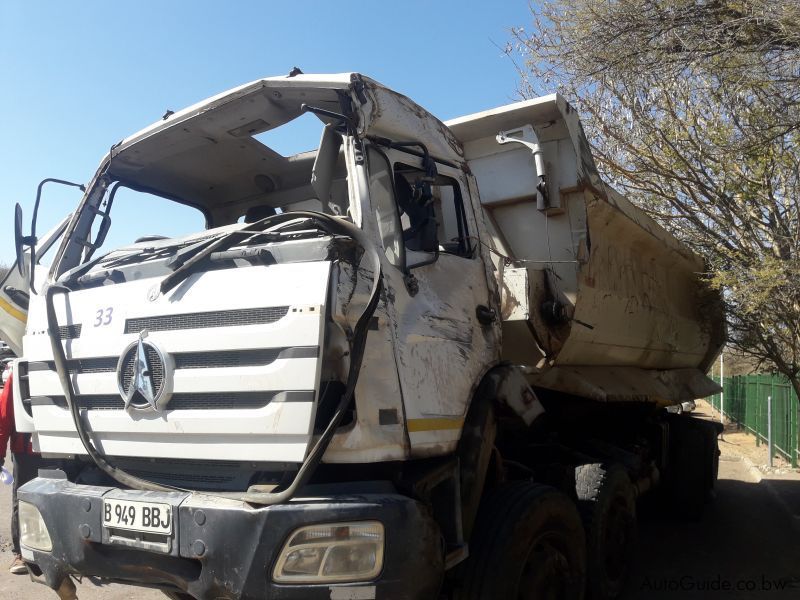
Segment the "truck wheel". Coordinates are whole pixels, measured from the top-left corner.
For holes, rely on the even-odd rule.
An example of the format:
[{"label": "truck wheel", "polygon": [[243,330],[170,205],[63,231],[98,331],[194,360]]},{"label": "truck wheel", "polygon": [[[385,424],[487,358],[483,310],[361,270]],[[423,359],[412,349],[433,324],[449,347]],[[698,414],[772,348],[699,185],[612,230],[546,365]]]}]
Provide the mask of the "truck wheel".
[{"label": "truck wheel", "polygon": [[706,468],[705,484],[707,495],[714,489],[718,477],[720,452],[718,442],[718,436],[719,432],[715,424],[704,421],[695,418],[693,424],[701,434],[703,439],[703,450],[702,459]]},{"label": "truck wheel", "polygon": [[718,433],[714,430],[712,430],[708,436],[707,444],[709,448],[709,452],[711,453],[711,475],[710,488],[713,489],[716,485],[718,479],[720,455],[721,453],[719,449],[718,438]]},{"label": "truck wheel", "polygon": [[710,462],[710,454],[707,450],[707,437],[702,430],[689,425],[675,428],[671,440],[670,462],[667,489],[671,512],[691,520],[701,519],[712,486],[713,466]]},{"label": "truck wheel", "polygon": [[575,470],[575,482],[579,510],[583,521],[587,542],[587,596],[595,600],[606,600],[615,598],[620,594],[627,579],[636,532],[635,499],[632,484],[622,465],[595,464],[579,465]]},{"label": "truck wheel", "polygon": [[552,487],[528,482],[514,482],[497,488],[482,504],[470,544],[470,557],[466,563],[462,586],[456,595],[459,600],[579,600],[583,598],[585,582],[585,537],[577,509],[569,498]]}]

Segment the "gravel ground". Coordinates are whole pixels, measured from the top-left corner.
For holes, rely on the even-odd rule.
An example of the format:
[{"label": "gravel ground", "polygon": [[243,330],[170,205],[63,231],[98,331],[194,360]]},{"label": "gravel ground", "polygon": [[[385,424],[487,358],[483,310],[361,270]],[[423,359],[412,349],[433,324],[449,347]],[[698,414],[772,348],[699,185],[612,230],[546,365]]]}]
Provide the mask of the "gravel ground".
[{"label": "gravel ground", "polygon": [[[756,468],[766,475],[783,475],[795,473],[800,474],[800,469],[792,468],[789,462],[778,456],[773,457],[773,467],[768,467],[768,448],[766,443],[757,444],[755,436],[732,422],[726,422],[724,431],[720,441],[720,447],[723,452],[734,454],[747,458]],[[719,413],[713,409],[711,405],[702,400],[697,403],[701,414],[712,416],[715,420],[719,421]]]}]

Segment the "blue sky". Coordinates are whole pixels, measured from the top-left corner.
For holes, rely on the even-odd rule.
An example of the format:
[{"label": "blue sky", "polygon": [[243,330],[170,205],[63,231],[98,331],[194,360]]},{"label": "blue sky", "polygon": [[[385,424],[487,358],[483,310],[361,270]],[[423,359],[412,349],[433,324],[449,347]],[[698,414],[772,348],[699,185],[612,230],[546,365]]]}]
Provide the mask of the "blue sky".
[{"label": "blue sky", "polygon": [[[37,183],[47,176],[87,183],[107,149],[125,136],[159,119],[167,108],[175,110],[232,87],[261,77],[286,74],[295,64],[308,73],[359,71],[413,98],[443,120],[504,104],[516,99],[517,76],[513,64],[499,49],[509,39],[508,28],[530,23],[527,1],[477,2],[465,1],[339,2],[184,2],[40,1],[0,0],[0,212],[7,218],[0,239],[0,264],[14,261],[12,216],[14,203],[20,201],[29,224]],[[54,188],[45,192],[38,231],[43,231],[78,202],[79,192]],[[284,152],[312,149],[319,134],[315,130],[308,139],[292,137],[277,140]],[[175,234],[166,223],[152,227],[152,233]],[[131,219],[143,216],[135,205],[129,208]],[[171,214],[164,214],[164,221],[175,222]]]}]

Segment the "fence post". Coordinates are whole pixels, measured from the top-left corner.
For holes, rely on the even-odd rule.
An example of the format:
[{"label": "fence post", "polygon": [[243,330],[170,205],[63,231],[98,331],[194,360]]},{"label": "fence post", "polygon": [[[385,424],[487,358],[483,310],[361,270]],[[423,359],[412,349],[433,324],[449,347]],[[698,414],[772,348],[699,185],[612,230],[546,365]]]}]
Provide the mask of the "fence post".
[{"label": "fence post", "polygon": [[794,396],[793,385],[790,389],[789,401],[791,406],[793,407],[790,414],[794,417],[792,427],[792,434],[794,443],[792,444],[791,457],[791,464],[793,468],[797,468],[798,464],[798,440],[799,437],[798,432],[798,422],[800,422],[798,418],[798,412],[800,411],[800,407],[798,407],[798,399]]},{"label": "fence post", "polygon": [[762,437],[761,420],[762,406],[758,388],[756,384],[755,393],[754,395],[751,391],[753,387],[752,380],[758,376],[748,375],[747,374],[745,382],[745,398],[748,403],[752,402],[754,411],[751,427],[756,437],[756,446],[760,448]]},{"label": "fence post", "polygon": [[719,406],[720,418],[720,422],[724,427],[724,345],[723,349],[720,353],[720,385],[722,389],[720,392],[720,401]]},{"label": "fence post", "polygon": [[798,428],[800,423],[799,415],[800,417],[800,407],[799,400],[794,391],[794,387],[790,381],[788,388],[788,404],[791,408],[787,409],[792,418],[791,429],[792,442],[790,451],[791,457],[790,459],[792,468],[797,468],[798,464],[798,447],[800,444]]},{"label": "fence post", "polygon": [[768,451],[769,455],[768,462],[769,467],[773,468],[773,456],[774,452],[773,439],[772,416],[772,397],[770,394],[767,398],[767,435]]}]

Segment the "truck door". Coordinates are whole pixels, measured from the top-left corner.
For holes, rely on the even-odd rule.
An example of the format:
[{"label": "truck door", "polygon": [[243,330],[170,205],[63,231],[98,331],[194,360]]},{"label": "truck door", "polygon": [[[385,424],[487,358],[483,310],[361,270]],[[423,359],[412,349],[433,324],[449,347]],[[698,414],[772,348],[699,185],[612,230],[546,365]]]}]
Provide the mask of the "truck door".
[{"label": "truck door", "polygon": [[439,164],[433,177],[419,157],[395,150],[384,150],[371,145],[367,151],[370,173],[370,198],[389,265],[384,271],[389,310],[394,323],[395,351],[412,451],[422,455],[426,446],[441,449],[443,444],[452,446],[458,441],[466,410],[475,385],[496,356],[495,332],[492,325],[480,323],[477,307],[489,306],[487,275],[478,246],[478,228],[470,201],[466,177],[460,170]]},{"label": "truck door", "polygon": [[[0,339],[8,343],[13,352],[18,356],[22,356],[22,341],[25,331],[30,293],[29,285],[30,261],[31,254],[28,248],[21,257],[24,267],[20,270],[16,264],[12,265],[5,274],[0,275]],[[39,288],[45,283],[48,267],[41,260],[47,261],[46,253],[62,235],[71,216],[69,214],[55,227],[39,239],[36,248],[36,274],[34,280]]]}]

